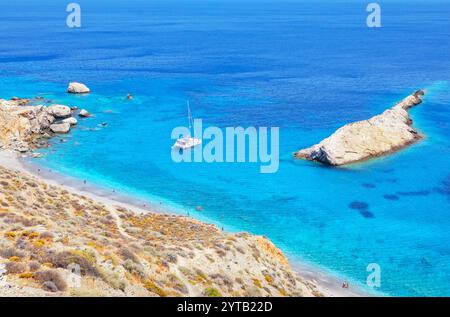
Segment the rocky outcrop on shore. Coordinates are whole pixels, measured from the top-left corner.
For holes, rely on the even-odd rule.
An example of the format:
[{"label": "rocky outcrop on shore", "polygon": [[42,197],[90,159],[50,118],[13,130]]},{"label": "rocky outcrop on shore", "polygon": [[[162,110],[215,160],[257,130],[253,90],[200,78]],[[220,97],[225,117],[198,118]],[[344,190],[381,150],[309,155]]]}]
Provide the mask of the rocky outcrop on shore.
[{"label": "rocky outcrop on shore", "polygon": [[70,107],[62,105],[52,105],[46,108],[47,113],[51,115],[56,118],[67,118],[71,116],[72,115]]},{"label": "rocky outcrop on shore", "polygon": [[69,132],[71,127],[70,123],[66,122],[60,122],[62,123],[58,123],[50,125],[50,130],[55,133],[64,134]]},{"label": "rocky outcrop on shore", "polygon": [[74,113],[69,106],[55,104],[50,106],[38,105],[32,105],[30,99],[22,99],[16,97],[10,100],[0,99],[0,148],[13,150],[17,152],[24,153],[30,152],[37,148],[47,146],[48,144],[47,140],[55,134],[68,133],[73,125],[77,125],[77,120],[73,117]]},{"label": "rocky outcrop on shore", "polygon": [[[0,267],[4,268],[4,280],[0,286],[0,296],[221,296],[320,296],[321,294],[313,284],[302,279],[293,271],[284,255],[267,238],[243,233],[226,233],[213,226],[187,217],[156,213],[141,214],[132,209],[99,202],[59,186],[54,186],[26,173],[7,169],[0,166]],[[73,275],[74,268],[77,275]]]},{"label": "rocky outcrop on shore", "polygon": [[366,120],[361,121],[348,124],[340,128],[329,137],[320,142],[320,143],[294,153],[295,157],[323,163],[328,165],[337,166],[353,163],[384,155],[393,152],[409,145],[423,138],[418,131],[412,127],[412,120],[408,114],[408,110],[422,102],[421,97],[425,94],[423,90],[418,90],[391,108],[378,115]]}]

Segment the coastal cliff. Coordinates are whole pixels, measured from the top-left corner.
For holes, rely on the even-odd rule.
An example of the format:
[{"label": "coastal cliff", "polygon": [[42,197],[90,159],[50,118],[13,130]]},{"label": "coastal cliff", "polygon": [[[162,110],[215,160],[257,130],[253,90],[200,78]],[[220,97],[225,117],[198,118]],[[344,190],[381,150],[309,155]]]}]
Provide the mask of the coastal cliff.
[{"label": "coastal cliff", "polygon": [[[281,251],[266,238],[243,233],[232,234],[223,232],[213,225],[205,224],[188,217],[151,213],[140,213],[122,206],[103,203],[68,190],[63,187],[51,185],[27,173],[0,167],[0,271],[5,279],[0,285],[0,296],[321,296],[314,285],[300,278],[291,268]],[[80,273],[73,278],[73,268]]]},{"label": "coastal cliff", "polygon": [[378,115],[366,120],[361,121],[348,124],[340,128],[329,137],[317,144],[305,149],[303,149],[295,153],[295,157],[323,163],[328,165],[337,166],[348,164],[387,154],[393,152],[409,145],[423,138],[412,126],[412,120],[409,115],[408,110],[412,107],[421,103],[425,91],[419,90],[391,108]]},{"label": "coastal cliff", "polygon": [[76,121],[72,116],[72,111],[70,107],[56,104],[48,106],[40,105],[32,105],[32,101],[35,102],[39,100],[32,100],[26,99],[14,98],[10,100],[0,99],[0,149],[7,149],[22,153],[28,153],[37,148],[47,146],[47,140],[56,134],[69,132],[71,127]]}]

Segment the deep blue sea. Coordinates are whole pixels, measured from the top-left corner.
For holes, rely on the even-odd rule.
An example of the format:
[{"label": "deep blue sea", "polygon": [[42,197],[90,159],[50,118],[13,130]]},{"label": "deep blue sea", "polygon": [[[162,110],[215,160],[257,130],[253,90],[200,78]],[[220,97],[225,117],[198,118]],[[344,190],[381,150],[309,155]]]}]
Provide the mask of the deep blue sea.
[{"label": "deep blue sea", "polygon": [[[366,23],[368,1],[279,1],[181,0],[77,1],[82,7],[82,28],[72,29],[66,27],[65,1],[0,1],[0,98],[43,96],[56,102],[88,109],[96,116],[81,121],[63,143],[56,140],[39,163],[89,182],[157,203],[162,202],[167,210],[184,213],[222,225],[228,230],[249,232],[269,236],[291,259],[311,264],[365,287],[368,263],[378,263],[381,268],[381,287],[376,290],[388,295],[429,296],[450,296],[450,1],[378,1],[382,8],[382,28],[367,28]],[[343,168],[329,168],[292,158],[292,152],[318,142],[343,124],[375,115],[420,87],[428,91],[425,102],[411,111],[416,127],[427,136],[425,140],[391,156]],[[202,118],[204,126],[280,127],[280,169],[276,174],[259,174],[259,164],[217,163],[176,164],[170,159],[171,129],[186,123],[186,99],[190,102],[195,117]],[[68,81],[85,82],[93,92],[86,96],[66,95]],[[129,91],[136,97],[132,102],[125,99]],[[107,127],[99,127],[100,122],[108,122]],[[200,204],[204,211],[194,211]],[[365,210],[354,208],[366,204]]]}]

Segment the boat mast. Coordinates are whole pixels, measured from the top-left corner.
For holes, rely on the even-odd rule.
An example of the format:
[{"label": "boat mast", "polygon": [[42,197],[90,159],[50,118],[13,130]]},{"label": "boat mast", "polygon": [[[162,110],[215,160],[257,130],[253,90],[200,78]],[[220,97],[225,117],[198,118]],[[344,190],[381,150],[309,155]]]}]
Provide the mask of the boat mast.
[{"label": "boat mast", "polygon": [[193,122],[191,113],[189,100],[187,101],[188,115],[188,120],[189,128],[191,135],[190,137],[193,137],[193,131],[191,131],[192,127],[192,124]]}]

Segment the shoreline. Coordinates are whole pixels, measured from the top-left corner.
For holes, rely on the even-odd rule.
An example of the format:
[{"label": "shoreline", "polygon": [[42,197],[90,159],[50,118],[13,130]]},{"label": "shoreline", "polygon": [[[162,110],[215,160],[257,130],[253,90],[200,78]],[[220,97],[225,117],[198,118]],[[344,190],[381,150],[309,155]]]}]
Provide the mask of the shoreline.
[{"label": "shoreline", "polygon": [[[153,203],[126,195],[119,192],[112,192],[95,185],[88,185],[74,177],[68,176],[59,172],[47,171],[37,163],[26,162],[16,153],[5,150],[0,150],[0,165],[8,169],[16,170],[33,176],[51,185],[58,186],[111,207],[115,206],[127,208],[141,214],[151,213],[168,214],[178,214],[164,210],[164,206]],[[288,256],[292,269],[303,279],[315,285],[318,290],[326,297],[357,297],[380,296],[361,289],[357,286],[352,286],[348,290],[341,287],[343,281],[338,277],[330,274],[312,265],[303,263],[295,260]],[[205,221],[195,217],[187,216],[202,222]]]}]

